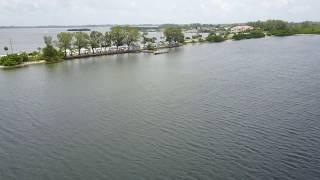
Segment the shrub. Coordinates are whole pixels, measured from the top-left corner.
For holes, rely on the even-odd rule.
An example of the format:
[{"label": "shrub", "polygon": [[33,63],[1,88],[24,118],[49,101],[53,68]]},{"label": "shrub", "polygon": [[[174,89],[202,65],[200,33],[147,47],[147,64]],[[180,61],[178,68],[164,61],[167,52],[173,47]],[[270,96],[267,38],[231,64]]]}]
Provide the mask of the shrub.
[{"label": "shrub", "polygon": [[34,51],[28,54],[30,56],[38,56],[40,53],[38,51]]},{"label": "shrub", "polygon": [[271,34],[274,36],[290,36],[295,34],[296,33],[292,30],[275,30],[271,31]]},{"label": "shrub", "polygon": [[155,50],[156,49],[154,45],[150,43],[148,43],[147,48],[147,50]]},{"label": "shrub", "polygon": [[52,46],[48,46],[42,49],[43,51],[43,58],[46,62],[51,63],[56,62],[60,60],[61,60],[64,55],[63,52],[61,52],[56,49]]},{"label": "shrub", "polygon": [[200,34],[198,35],[194,35],[193,34],[192,39],[198,39],[202,38],[202,35]]},{"label": "shrub", "polygon": [[199,43],[202,43],[206,41],[202,39],[199,39]]},{"label": "shrub", "polygon": [[209,42],[222,42],[226,40],[221,36],[214,35],[210,35],[205,39]]},{"label": "shrub", "polygon": [[15,66],[20,64],[23,63],[23,58],[20,56],[16,54],[13,54],[5,56],[0,59],[0,65],[7,66]]},{"label": "shrub", "polygon": [[20,54],[21,57],[23,62],[28,62],[29,60],[28,54],[25,52],[24,52]]},{"label": "shrub", "polygon": [[258,38],[262,38],[266,36],[265,35],[264,32],[255,30],[254,31],[250,31],[245,33],[239,33],[234,35],[233,38],[235,40],[250,39]]}]

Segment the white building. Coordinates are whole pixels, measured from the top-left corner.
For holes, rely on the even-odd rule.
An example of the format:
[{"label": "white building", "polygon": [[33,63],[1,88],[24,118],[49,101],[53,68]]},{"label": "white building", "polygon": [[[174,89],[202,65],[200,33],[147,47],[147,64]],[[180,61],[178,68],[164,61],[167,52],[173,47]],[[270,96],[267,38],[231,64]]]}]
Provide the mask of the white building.
[{"label": "white building", "polygon": [[231,29],[231,33],[238,33],[243,32],[254,29],[252,26],[236,26],[232,28]]}]

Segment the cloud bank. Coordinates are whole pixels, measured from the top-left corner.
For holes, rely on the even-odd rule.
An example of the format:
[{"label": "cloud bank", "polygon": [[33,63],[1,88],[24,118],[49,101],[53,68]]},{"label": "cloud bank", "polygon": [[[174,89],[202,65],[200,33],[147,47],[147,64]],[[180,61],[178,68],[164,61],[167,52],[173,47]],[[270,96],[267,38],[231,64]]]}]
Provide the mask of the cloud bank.
[{"label": "cloud bank", "polygon": [[104,0],[13,0],[0,0],[0,26],[15,25],[65,25],[88,24],[150,24],[173,23],[192,23],[196,22],[203,23],[228,23],[270,19],[281,19],[289,21],[303,21],[307,20],[320,21],[320,14],[318,11],[320,4],[319,0],[218,0],[163,0],[159,1],[143,0],[118,0],[116,1]]}]

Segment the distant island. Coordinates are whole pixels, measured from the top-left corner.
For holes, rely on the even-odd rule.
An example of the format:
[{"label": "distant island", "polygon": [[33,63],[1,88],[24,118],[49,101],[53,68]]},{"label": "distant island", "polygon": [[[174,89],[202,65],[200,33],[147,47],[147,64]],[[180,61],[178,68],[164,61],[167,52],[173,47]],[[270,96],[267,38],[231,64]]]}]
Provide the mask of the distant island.
[{"label": "distant island", "polygon": [[[265,21],[260,21],[237,24],[221,24],[217,25],[207,24],[186,24],[182,25],[174,24],[152,25],[124,25],[126,26],[117,25],[112,27],[110,32],[104,32],[92,31],[88,28],[71,28],[67,30],[76,32],[60,32],[56,38],[50,37],[43,37],[46,47],[36,49],[38,50],[31,53],[24,52],[17,54],[8,54],[0,58],[0,66],[5,67],[20,67],[29,64],[41,62],[54,63],[62,60],[114,54],[143,52],[148,53],[162,52],[158,49],[172,48],[181,46],[190,43],[202,43],[206,42],[213,43],[219,43],[228,40],[233,40],[237,41],[246,39],[263,38],[267,36],[275,36],[279,37],[290,36],[300,34],[311,34],[320,35],[320,23],[308,21],[297,23],[291,23],[280,20],[269,20]],[[161,34],[161,37],[148,37],[148,32],[157,32]],[[9,49],[7,45],[4,49],[7,53]],[[186,34],[192,34],[192,36],[186,36]]]}]

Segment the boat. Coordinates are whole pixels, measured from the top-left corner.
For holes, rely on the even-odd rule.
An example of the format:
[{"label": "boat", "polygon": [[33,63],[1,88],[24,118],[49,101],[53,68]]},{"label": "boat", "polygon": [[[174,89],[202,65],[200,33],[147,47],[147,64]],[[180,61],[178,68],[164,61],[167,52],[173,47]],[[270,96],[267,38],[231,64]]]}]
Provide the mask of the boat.
[{"label": "boat", "polygon": [[167,50],[158,50],[154,52],[154,55],[162,54],[169,53],[169,51]]},{"label": "boat", "polygon": [[81,29],[67,29],[67,31],[91,31],[91,29],[83,28],[79,28]]}]

